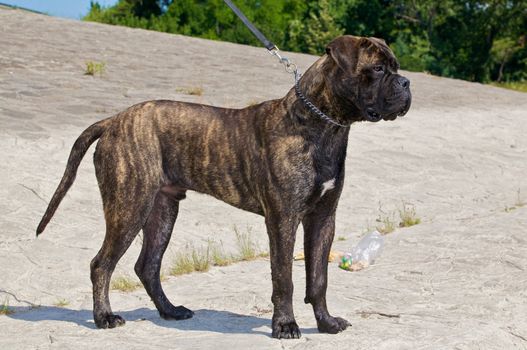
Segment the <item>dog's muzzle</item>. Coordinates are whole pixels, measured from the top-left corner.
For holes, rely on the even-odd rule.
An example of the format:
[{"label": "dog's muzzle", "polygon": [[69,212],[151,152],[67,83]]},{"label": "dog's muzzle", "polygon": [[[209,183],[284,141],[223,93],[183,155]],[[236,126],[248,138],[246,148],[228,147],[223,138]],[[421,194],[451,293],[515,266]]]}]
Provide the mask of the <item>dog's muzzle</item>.
[{"label": "dog's muzzle", "polygon": [[368,107],[365,112],[364,119],[371,122],[377,122],[381,120],[394,120],[398,117],[406,115],[411,105],[410,81],[406,78],[398,75],[393,82],[392,88],[393,95],[384,101],[384,107],[382,111],[373,107]]}]

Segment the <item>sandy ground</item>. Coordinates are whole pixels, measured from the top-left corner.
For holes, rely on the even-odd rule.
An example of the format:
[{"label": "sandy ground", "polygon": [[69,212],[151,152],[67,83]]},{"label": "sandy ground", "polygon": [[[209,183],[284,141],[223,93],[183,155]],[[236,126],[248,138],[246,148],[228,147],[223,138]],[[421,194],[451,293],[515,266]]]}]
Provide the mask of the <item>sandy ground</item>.
[{"label": "sandy ground", "polygon": [[[126,327],[99,331],[93,324],[89,264],[102,242],[104,225],[100,200],[90,155],[85,158],[75,182],[44,235],[35,240],[34,230],[62,174],[71,145],[83,129],[94,122],[140,101],[165,98],[236,107],[285,95],[293,81],[263,49],[152,32],[65,20],[0,8],[0,198],[0,303],[6,302],[14,313],[0,317],[0,349],[94,348],[205,349],[211,348],[256,349],[527,349],[527,206],[512,209],[519,201],[527,201],[527,94],[409,72],[415,103],[406,118],[391,122],[353,124],[349,143],[345,186],[338,211],[336,251],[348,251],[373,226],[380,212],[395,213],[403,201],[412,203],[423,223],[387,234],[384,252],[375,265],[356,273],[345,272],[331,263],[328,299],[330,311],[351,321],[353,327],[338,335],[318,334],[310,306],[303,304],[305,281],[303,261],[294,262],[295,313],[304,336],[299,340],[277,340],[270,338],[270,266],[264,259],[167,279],[163,285],[172,301],[197,311],[194,319],[177,322],[162,321],[144,290],[111,293],[112,308],[128,320]],[[191,193],[184,201],[163,269],[169,269],[176,254],[190,244],[203,247],[209,239],[223,243],[229,253],[235,250],[234,224],[243,232],[250,230],[263,251],[268,249],[263,219],[202,195]],[[120,262],[114,276],[134,276],[133,265],[141,247],[138,239]],[[83,75],[86,61],[105,61],[107,70],[101,78]],[[293,54],[289,55],[301,67],[308,67],[317,57]],[[202,96],[184,94],[184,89],[202,87]],[[297,251],[302,249],[302,233],[298,232]]]}]

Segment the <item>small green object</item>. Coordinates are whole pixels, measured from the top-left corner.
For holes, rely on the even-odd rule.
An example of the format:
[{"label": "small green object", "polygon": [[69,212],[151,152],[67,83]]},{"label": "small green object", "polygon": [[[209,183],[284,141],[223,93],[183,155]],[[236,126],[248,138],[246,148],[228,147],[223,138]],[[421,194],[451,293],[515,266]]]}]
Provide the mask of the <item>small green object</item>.
[{"label": "small green object", "polygon": [[352,260],[351,257],[344,255],[346,256],[342,256],[341,261],[341,262],[339,265],[339,267],[345,270],[349,270],[349,268],[352,264]]}]

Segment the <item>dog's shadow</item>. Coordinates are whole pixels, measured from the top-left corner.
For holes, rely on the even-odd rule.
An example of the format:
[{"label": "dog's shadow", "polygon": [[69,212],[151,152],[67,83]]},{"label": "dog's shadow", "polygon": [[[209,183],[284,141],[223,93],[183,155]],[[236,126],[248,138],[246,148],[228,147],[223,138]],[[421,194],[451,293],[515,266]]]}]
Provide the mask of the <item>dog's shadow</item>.
[{"label": "dog's shadow", "polygon": [[[249,315],[244,315],[226,311],[222,311],[203,309],[195,310],[195,315],[191,319],[179,321],[165,320],[161,318],[156,310],[144,308],[134,310],[115,312],[130,322],[151,322],[161,327],[171,328],[181,330],[205,331],[229,334],[239,333],[240,334],[260,334],[270,336],[271,319]],[[74,310],[62,307],[48,306],[40,306],[31,308],[25,307],[8,307],[13,312],[7,316],[13,319],[34,322],[49,320],[72,323],[91,329],[96,329],[91,310]],[[311,333],[311,329],[304,329],[303,332],[307,333]],[[267,326],[262,330],[258,329]]]}]

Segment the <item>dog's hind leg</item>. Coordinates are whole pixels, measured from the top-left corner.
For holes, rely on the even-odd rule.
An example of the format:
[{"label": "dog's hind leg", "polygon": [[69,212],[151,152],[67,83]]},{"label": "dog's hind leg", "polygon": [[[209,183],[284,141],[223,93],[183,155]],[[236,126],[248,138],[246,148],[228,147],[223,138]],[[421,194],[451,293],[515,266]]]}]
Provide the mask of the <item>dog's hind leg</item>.
[{"label": "dog's hind leg", "polygon": [[91,263],[91,278],[93,286],[93,294],[94,306],[93,311],[95,323],[99,328],[111,328],[125,324],[124,318],[113,314],[109,300],[109,286],[112,274],[118,262],[146,222],[154,203],[162,178],[161,163],[157,144],[153,142],[133,143],[125,143],[130,139],[141,137],[133,134],[128,138],[119,138],[110,133],[101,137],[94,156],[95,169],[103,203],[106,225],[106,232],[103,244],[98,253]]},{"label": "dog's hind leg", "polygon": [[[112,274],[119,260],[128,248],[140,230],[141,229],[140,220],[133,223],[123,220],[126,216],[123,215],[123,219],[119,220],[120,214],[116,211],[109,210],[105,207],[106,219],[106,235],[102,247],[91,263],[91,279],[93,286],[93,297],[94,305],[93,312],[95,324],[99,328],[113,328],[119,326],[124,325],[125,321],[121,316],[113,314],[109,300],[109,287]],[[117,212],[114,216],[116,220],[109,219],[108,212]]]},{"label": "dog's hind leg", "polygon": [[167,298],[162,288],[160,278],[160,271],[162,259],[171,237],[173,227],[177,217],[179,205],[179,198],[161,191],[157,195],[153,207],[143,228],[144,233],[142,250],[135,266],[136,273],[143,284],[148,294],[153,301],[162,318],[179,320],[191,318],[194,315],[192,311],[182,306],[174,306]]}]

